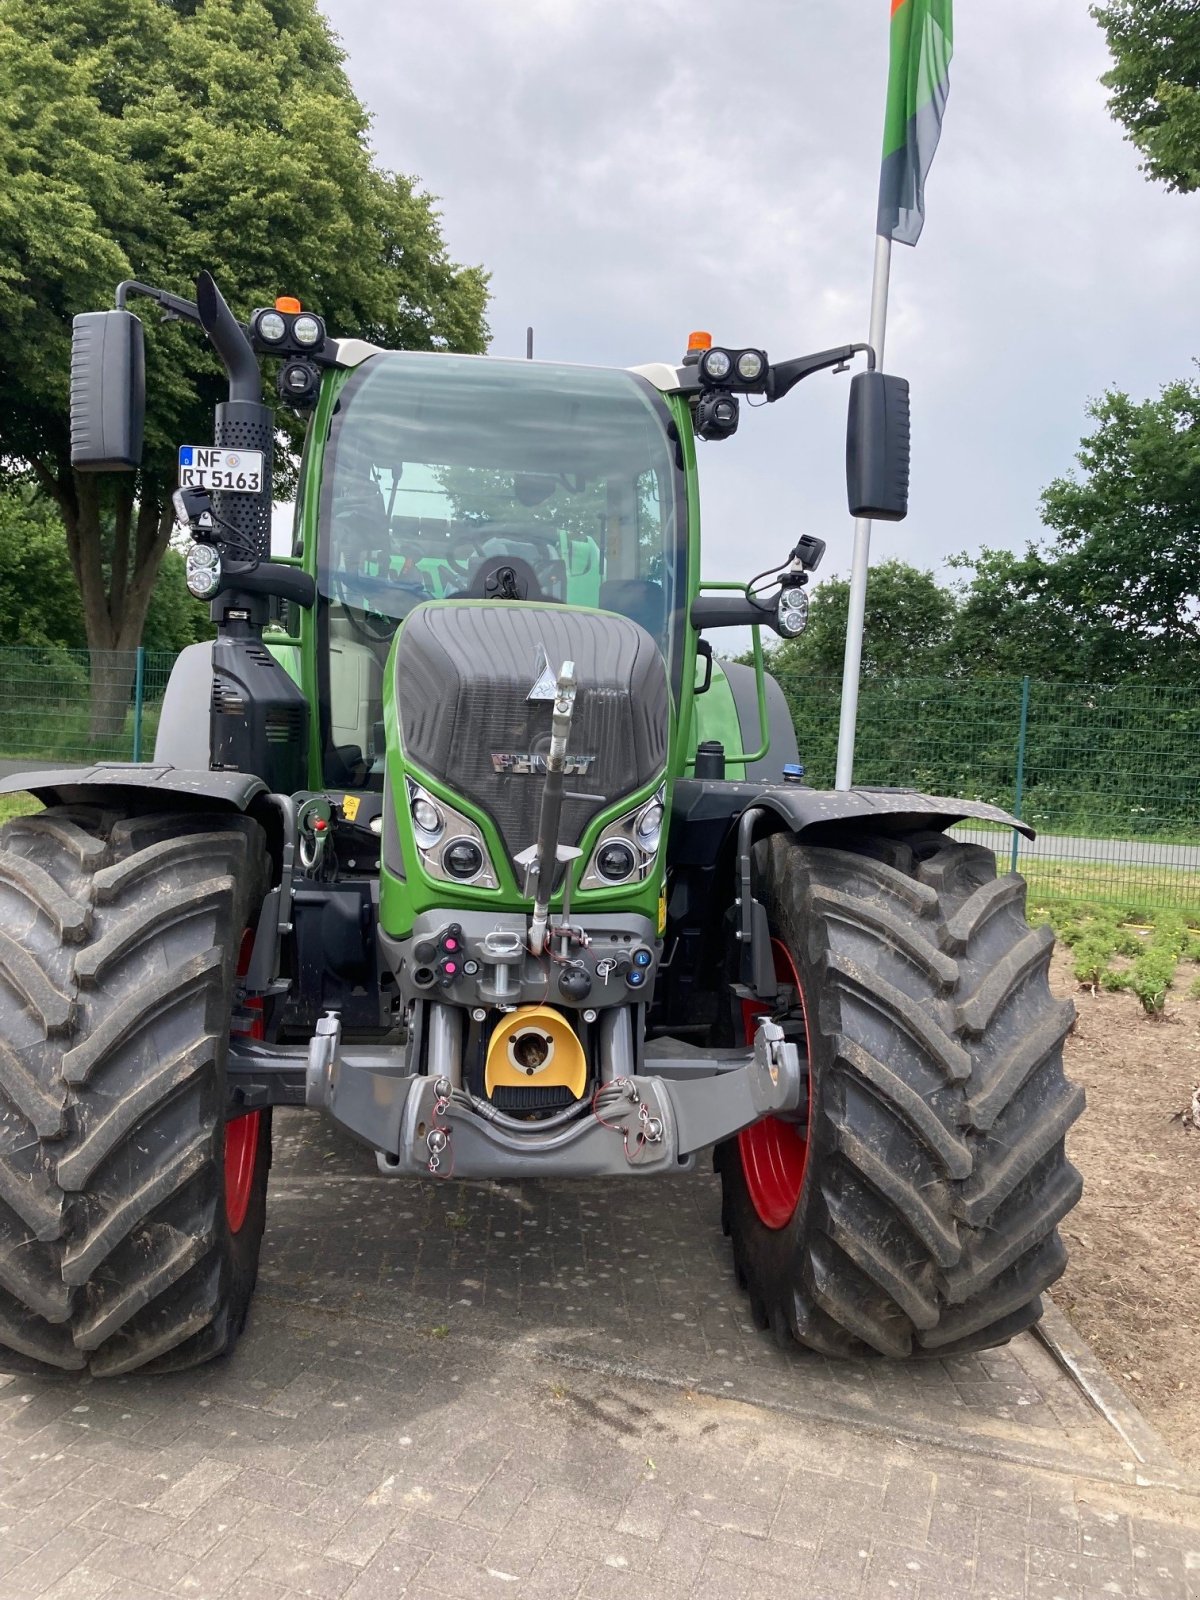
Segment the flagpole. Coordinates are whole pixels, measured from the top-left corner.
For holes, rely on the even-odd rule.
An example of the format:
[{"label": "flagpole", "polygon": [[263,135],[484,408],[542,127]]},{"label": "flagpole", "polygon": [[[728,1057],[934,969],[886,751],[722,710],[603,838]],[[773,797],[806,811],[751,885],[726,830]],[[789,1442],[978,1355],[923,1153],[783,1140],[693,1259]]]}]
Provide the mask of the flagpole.
[{"label": "flagpole", "polygon": [[[843,791],[852,788],[857,715],[872,525],[870,518],[856,518],[855,523],[835,777],[835,790]],[[890,278],[891,236],[876,233],[869,339],[877,367],[883,369]]]}]

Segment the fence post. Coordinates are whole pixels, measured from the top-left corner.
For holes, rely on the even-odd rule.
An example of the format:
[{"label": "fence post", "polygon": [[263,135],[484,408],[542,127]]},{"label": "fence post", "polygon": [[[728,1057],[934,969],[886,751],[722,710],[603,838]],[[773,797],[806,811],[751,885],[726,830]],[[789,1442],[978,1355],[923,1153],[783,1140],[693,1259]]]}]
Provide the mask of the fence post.
[{"label": "fence post", "polygon": [[135,685],[135,699],[133,729],[133,743],[132,758],[135,763],[142,760],[142,726],[144,702],[144,679],[145,651],[144,646],[139,645],[136,654]]},{"label": "fence post", "polygon": [[[1013,816],[1021,820],[1023,798],[1024,778],[1029,701],[1030,697],[1030,679],[1027,674],[1022,681],[1022,687]],[[1010,870],[1015,872],[1017,868],[1020,835],[1016,829],[1013,829]]]}]

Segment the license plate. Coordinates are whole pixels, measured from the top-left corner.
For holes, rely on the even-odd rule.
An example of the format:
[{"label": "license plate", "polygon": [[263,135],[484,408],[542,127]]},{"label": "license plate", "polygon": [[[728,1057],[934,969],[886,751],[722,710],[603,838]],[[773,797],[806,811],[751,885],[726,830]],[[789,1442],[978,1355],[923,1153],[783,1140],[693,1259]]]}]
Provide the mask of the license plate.
[{"label": "license plate", "polygon": [[258,493],[262,489],[263,452],[251,450],[233,450],[210,447],[181,446],[179,453],[179,486],[230,492]]}]

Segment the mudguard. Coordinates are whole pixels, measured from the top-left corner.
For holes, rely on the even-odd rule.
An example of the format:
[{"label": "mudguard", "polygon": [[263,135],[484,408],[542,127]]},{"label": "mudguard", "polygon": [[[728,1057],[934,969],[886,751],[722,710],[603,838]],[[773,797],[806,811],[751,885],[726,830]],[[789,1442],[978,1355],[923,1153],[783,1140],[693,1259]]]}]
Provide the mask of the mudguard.
[{"label": "mudguard", "polygon": [[88,766],[55,768],[13,775],[0,780],[0,794],[29,791],[45,805],[83,803],[98,798],[98,791],[111,798],[115,791],[152,789],[163,794],[218,803],[245,812],[256,797],[267,792],[266,785],[255,774],[174,767],[164,763],[101,763]]},{"label": "mudguard", "polygon": [[913,790],[860,788],[847,791],[814,790],[795,786],[774,785],[763,789],[749,803],[778,814],[799,837],[823,826],[856,821],[886,820],[889,828],[904,829],[931,825],[941,830],[968,819],[1016,829],[1031,840],[1037,836],[1033,828],[1002,809],[989,803],[929,795]]}]

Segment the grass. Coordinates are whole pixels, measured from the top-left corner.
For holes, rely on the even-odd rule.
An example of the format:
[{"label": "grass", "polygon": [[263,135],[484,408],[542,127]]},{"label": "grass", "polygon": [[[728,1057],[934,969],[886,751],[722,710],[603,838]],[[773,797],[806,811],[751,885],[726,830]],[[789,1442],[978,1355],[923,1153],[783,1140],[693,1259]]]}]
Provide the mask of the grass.
[{"label": "grass", "polygon": [[0,795],[0,825],[16,817],[41,810],[41,804],[31,795],[23,791],[11,794]]},{"label": "grass", "polygon": [[[93,741],[89,735],[89,708],[85,702],[41,705],[17,711],[10,708],[0,718],[0,758],[29,760],[31,769],[44,762],[91,762],[97,760],[128,760],[132,758],[135,714],[132,707],[126,711],[120,731]],[[142,755],[147,760],[153,750],[161,708],[161,700],[144,703],[142,718]]]},{"label": "grass", "polygon": [[[1060,941],[1070,950],[1075,979],[1086,988],[1133,992],[1149,1016],[1162,1016],[1170,990],[1183,980],[1180,968],[1191,963],[1200,964],[1200,917],[1189,917],[1176,910],[1140,907],[1118,907],[1085,902],[1072,904],[1056,900],[1038,902],[1031,893],[1031,921],[1051,923]],[[1195,977],[1187,989],[1190,998],[1200,998],[1200,976]]]},{"label": "grass", "polygon": [[[1060,901],[1070,904],[1104,903],[1127,912],[1171,908],[1190,920],[1200,921],[1200,874],[1194,869],[1154,866],[1131,862],[1096,862],[1028,857],[1019,861],[1019,869],[1028,882],[1030,903]],[[1002,853],[999,862],[1002,871],[1007,864],[1007,857]]]}]

